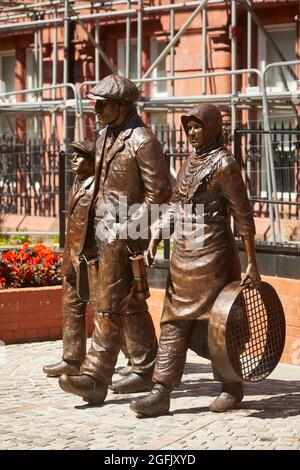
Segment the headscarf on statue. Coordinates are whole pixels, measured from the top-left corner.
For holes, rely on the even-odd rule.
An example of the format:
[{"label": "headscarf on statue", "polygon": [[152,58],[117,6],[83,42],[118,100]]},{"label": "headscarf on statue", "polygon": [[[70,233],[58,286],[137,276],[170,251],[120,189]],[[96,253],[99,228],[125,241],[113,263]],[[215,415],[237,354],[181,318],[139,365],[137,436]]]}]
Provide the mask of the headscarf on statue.
[{"label": "headscarf on statue", "polygon": [[218,168],[222,156],[230,154],[228,150],[223,145],[224,140],[222,130],[222,119],[220,111],[214,105],[204,103],[194,107],[188,114],[181,116],[181,121],[186,134],[188,134],[188,122],[192,120],[200,122],[204,129],[204,138],[203,145],[191,154],[183,165],[177,177],[177,182],[173,194],[172,201],[181,201],[186,202],[191,199],[204,179],[209,180]]}]

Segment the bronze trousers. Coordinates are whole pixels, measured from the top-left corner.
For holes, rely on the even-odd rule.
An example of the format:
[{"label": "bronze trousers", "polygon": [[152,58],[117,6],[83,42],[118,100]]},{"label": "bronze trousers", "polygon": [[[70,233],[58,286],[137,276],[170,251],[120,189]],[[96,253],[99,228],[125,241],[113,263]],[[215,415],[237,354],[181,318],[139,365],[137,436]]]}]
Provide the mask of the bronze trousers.
[{"label": "bronze trousers", "polygon": [[137,313],[116,314],[112,313],[107,314],[95,313],[95,325],[90,348],[85,360],[81,367],[81,373],[88,375],[98,381],[110,384],[122,343],[122,333],[125,336],[128,353],[132,366],[133,372],[151,377],[153,371],[157,349],[157,343],[153,323],[148,310],[144,310]]},{"label": "bronze trousers", "polygon": [[[141,373],[147,373],[152,374],[157,347],[154,329],[151,318],[147,310],[147,303],[133,300],[132,300],[130,307],[137,313],[125,315],[120,323],[121,348],[121,352],[134,363],[134,371]],[[86,341],[87,337],[86,326],[86,315],[87,303],[79,298],[76,289],[76,274],[74,270],[74,275],[70,274],[63,278],[62,289],[63,337],[63,359],[67,361],[75,361],[82,363],[86,356]],[[102,335],[98,335],[95,330],[93,337],[95,341],[102,341]],[[100,324],[95,322],[99,328],[101,328]],[[103,334],[105,335],[106,328]],[[97,344],[95,348],[97,351]]]},{"label": "bronze trousers", "polygon": [[[190,346],[191,338],[197,322],[197,320],[175,320],[177,321],[166,322],[161,324],[161,331],[158,349],[152,381],[152,382],[165,384],[171,387],[177,387],[180,385],[186,361],[186,357],[187,351]],[[229,382],[222,377],[213,367],[214,379],[227,384]],[[205,325],[206,319],[203,323],[203,338],[201,338],[203,343],[207,343],[207,329]],[[203,346],[202,348],[205,353],[203,357],[209,358],[208,347]]]},{"label": "bronze trousers", "polygon": [[76,275],[74,271],[74,276],[70,275],[63,279],[62,288],[63,293],[62,300],[63,326],[63,359],[67,361],[77,361],[82,363],[86,355],[86,311],[87,303],[80,299],[76,291]]}]

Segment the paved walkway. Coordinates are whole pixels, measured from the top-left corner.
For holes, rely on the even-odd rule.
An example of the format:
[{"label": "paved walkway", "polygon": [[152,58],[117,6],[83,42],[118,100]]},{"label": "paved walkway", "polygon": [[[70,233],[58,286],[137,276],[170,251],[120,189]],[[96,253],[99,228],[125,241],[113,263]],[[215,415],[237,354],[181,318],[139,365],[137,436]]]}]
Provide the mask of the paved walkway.
[{"label": "paved walkway", "polygon": [[[60,390],[56,379],[47,378],[42,372],[42,366],[58,359],[61,353],[61,341],[6,346],[6,363],[0,366],[0,449],[107,449],[111,450],[148,449],[180,450],[215,449],[300,449],[300,367],[280,365],[269,379],[259,383],[246,385],[246,397],[240,409],[219,415],[209,412],[208,405],[218,393],[219,385],[213,382],[211,368],[206,360],[201,360],[194,353],[189,353],[187,366],[181,387],[174,393],[170,415],[156,418],[138,419],[128,408],[131,396],[113,395],[110,391],[103,407],[92,407],[84,403],[80,398],[66,394]],[[124,363],[124,358],[120,356],[120,365]]]}]

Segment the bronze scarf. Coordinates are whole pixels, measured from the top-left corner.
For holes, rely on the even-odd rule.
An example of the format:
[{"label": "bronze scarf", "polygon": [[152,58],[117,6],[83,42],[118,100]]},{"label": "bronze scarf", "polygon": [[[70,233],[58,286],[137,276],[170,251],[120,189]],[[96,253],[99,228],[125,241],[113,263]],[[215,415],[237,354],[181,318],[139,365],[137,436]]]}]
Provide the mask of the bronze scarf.
[{"label": "bronze scarf", "polygon": [[215,172],[219,165],[221,155],[228,153],[227,149],[223,147],[222,122],[221,113],[214,105],[208,104],[200,104],[194,108],[187,114],[181,117],[182,124],[187,135],[187,123],[192,119],[200,122],[204,129],[204,141],[201,147],[188,158],[182,167],[178,175],[176,185],[172,199],[175,201],[177,200],[186,201],[190,200],[201,183],[205,179],[209,179]]}]

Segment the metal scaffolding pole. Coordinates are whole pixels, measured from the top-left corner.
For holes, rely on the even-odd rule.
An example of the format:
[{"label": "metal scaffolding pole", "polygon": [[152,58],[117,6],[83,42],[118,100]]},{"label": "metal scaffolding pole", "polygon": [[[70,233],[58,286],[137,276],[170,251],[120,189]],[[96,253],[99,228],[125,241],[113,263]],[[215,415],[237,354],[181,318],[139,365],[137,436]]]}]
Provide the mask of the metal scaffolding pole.
[{"label": "metal scaffolding pole", "polygon": [[[15,23],[10,24],[0,25],[0,33],[6,31],[27,29],[27,28],[31,29],[34,27],[42,28],[46,25],[59,24],[64,22],[64,18],[60,18],[54,19],[49,18],[42,20],[38,21],[34,21]],[[123,10],[119,10],[102,13],[91,14],[83,15],[75,15],[69,17],[69,21],[92,21],[100,18],[105,19],[130,15],[136,15],[136,10],[132,9],[131,10],[125,9]],[[157,12],[169,11],[172,9],[179,9],[191,7],[199,7],[199,2],[185,2],[178,4],[171,5],[169,4],[156,6],[152,6],[143,8],[143,14],[149,14]],[[215,4],[224,3],[224,0],[206,0],[205,3]]]},{"label": "metal scaffolding pole", "polygon": [[[175,10],[171,10],[170,13],[170,37],[171,41],[172,41],[175,35]],[[172,46],[170,50],[170,70],[171,76],[175,76],[175,53],[174,46]],[[175,96],[175,81],[171,79],[171,85],[170,83],[171,91],[171,96]],[[175,0],[172,0],[172,5],[174,1]]]},{"label": "metal scaffolding pole", "polygon": [[[271,170],[273,166],[273,151],[271,139],[269,120],[269,110],[267,96],[266,94],[264,80],[262,84],[263,90],[262,98],[263,100],[263,116],[264,130],[268,132],[264,136],[265,140],[266,152],[267,178],[268,196],[269,200],[273,200],[273,196],[274,186],[276,187],[275,178],[274,179],[275,174]],[[280,241],[281,239],[281,234],[278,207],[277,205],[270,204],[270,216],[271,226],[272,242],[275,243],[276,239],[276,235],[274,227],[274,211],[275,213],[275,219],[277,227],[277,231]],[[275,196],[275,201],[277,198],[277,190]]]},{"label": "metal scaffolding pole", "polygon": [[[126,19],[126,48],[125,52],[126,56],[126,66],[125,64],[126,69],[125,74],[127,78],[130,78],[130,60],[131,40],[131,17],[129,14]],[[127,6],[130,11],[131,7],[131,0],[128,0],[127,5]]]},{"label": "metal scaffolding pole", "polygon": [[[205,7],[202,11],[202,72],[206,74],[207,68],[207,17],[207,12]],[[202,93],[204,96],[207,92],[206,79],[204,76],[202,79]]]},{"label": "metal scaffolding pole", "polygon": [[[100,53],[98,48],[96,46],[95,49],[95,80],[98,81],[100,80]],[[100,45],[100,25],[99,21],[96,21],[95,24],[95,40],[96,44]]]},{"label": "metal scaffolding pole", "polygon": [[[175,113],[173,108],[171,115],[171,153],[174,153],[176,149],[176,136]],[[171,42],[175,35],[175,10],[170,10],[170,36]],[[175,76],[175,51],[173,46],[170,51],[170,72],[171,76]],[[176,171],[174,167],[174,157],[170,157],[170,166],[171,176],[175,177]],[[175,96],[175,80],[171,80],[170,86],[171,90],[171,97]],[[175,2],[172,0],[172,4]]]},{"label": "metal scaffolding pole", "polygon": [[[249,0],[239,0],[245,7],[250,13],[257,26],[267,38],[270,43],[277,53],[281,61],[285,61],[286,63],[286,59],[284,55],[265,27],[262,23],[257,15],[253,9],[253,8]],[[287,67],[288,70],[294,80],[298,80],[297,75],[293,69],[292,67]],[[288,89],[286,80],[284,75],[281,70],[281,77],[283,82],[287,88]]]},{"label": "metal scaffolding pole", "polygon": [[176,44],[179,39],[186,30],[192,21],[195,19],[199,12],[203,10],[208,2],[208,0],[202,0],[201,2],[191,15],[186,21],[174,37],[153,63],[146,72],[142,78],[146,78],[150,76],[153,71],[166,56],[169,52],[172,47]]},{"label": "metal scaffolding pole", "polygon": [[[71,89],[73,93],[74,97],[74,105],[76,114],[80,113],[79,112],[78,101],[78,94],[75,85],[72,83],[62,83],[62,84],[42,86],[44,87],[40,88],[34,88],[22,90],[16,90],[12,92],[0,93],[0,99],[5,98],[11,96],[27,94],[35,94],[41,91],[51,90],[60,88],[67,89]],[[36,102],[19,102],[14,104],[23,107],[27,108],[29,103],[31,103],[33,107],[42,109],[43,105],[43,102],[39,102],[35,101]],[[1,103],[0,108],[4,106],[5,107],[11,107],[13,103]],[[63,103],[62,100],[57,101],[60,105]],[[52,100],[44,102],[51,104]],[[68,104],[71,106],[73,102]]]},{"label": "metal scaffolding pole", "polygon": [[[233,72],[237,70],[237,9],[236,0],[231,0],[231,69]],[[235,99],[233,100],[231,106],[231,141],[232,151],[234,154],[234,134],[236,127],[237,116]],[[237,79],[235,74],[232,74],[231,79],[231,92],[234,98],[237,93]]]},{"label": "metal scaffolding pole", "polygon": [[[77,21],[85,32],[95,48],[97,49],[100,55],[112,73],[115,73],[116,71],[114,67],[109,60],[105,53],[100,46],[99,42],[97,42],[84,23],[80,18],[81,17],[77,17]],[[73,6],[69,6],[70,9],[74,12]]]},{"label": "metal scaffolding pole", "polygon": [[[185,106],[194,103],[195,98],[199,101],[209,101],[220,102],[230,104],[233,98],[232,94],[218,94],[214,95],[198,95],[195,97],[187,96],[189,97],[180,96],[151,99],[151,102],[170,102],[170,104],[178,102]],[[145,82],[179,80],[183,80],[206,77],[229,76],[234,73],[231,71],[222,71],[218,72],[213,72],[189,74],[171,76],[171,75],[163,77],[152,77],[139,80],[137,79],[132,79],[133,82]],[[268,96],[269,99],[274,99],[279,98],[286,99],[295,96],[300,96],[300,91],[296,92],[283,92],[269,93]],[[261,101],[262,97],[262,92],[258,92],[255,94],[239,93],[238,96],[239,101],[243,99],[249,101],[249,99]],[[261,74],[259,70],[254,68],[250,69],[239,69],[234,72],[238,75],[245,74],[256,74],[261,81]],[[79,101],[81,100],[82,88],[88,85],[94,85],[96,81],[84,81],[78,88]]]},{"label": "metal scaffolding pole", "polygon": [[[270,161],[269,165],[269,169],[272,182],[273,195],[273,199],[277,200],[277,188],[275,171],[274,160],[273,148],[271,138],[269,120],[269,109],[268,98],[266,90],[266,75],[269,70],[275,67],[285,67],[289,68],[293,65],[299,65],[300,63],[299,59],[295,61],[285,61],[268,64],[263,72],[262,77],[263,94],[264,112],[263,119],[264,117],[264,129],[268,132],[265,137]],[[281,241],[281,230],[280,223],[278,206],[276,204],[275,209],[275,213],[277,224],[277,229],[279,241]]]},{"label": "metal scaffolding pole", "polygon": [[[57,24],[55,24],[54,27],[53,37],[52,66],[52,85],[56,85],[57,83],[57,56],[58,52],[57,43],[58,37]],[[51,135],[54,135],[55,130],[56,126],[56,117],[55,108],[51,113]],[[55,100],[56,96],[55,88],[52,89],[51,94],[52,100]],[[54,16],[56,19],[57,15],[57,8],[55,8],[54,12]]]},{"label": "metal scaffolding pole", "polygon": [[[64,0],[64,50],[63,73],[63,79],[64,83],[69,83],[69,0]],[[67,152],[68,134],[68,117],[67,106],[68,92],[66,88],[64,91],[64,98],[63,121],[63,149],[65,153]]]},{"label": "metal scaffolding pole", "polygon": [[[38,33],[38,38],[39,42],[38,46],[39,56],[38,65],[39,63],[38,70],[39,70],[38,75],[38,87],[42,87],[43,83],[43,29],[40,29]],[[42,99],[42,94],[41,97]]]},{"label": "metal scaffolding pole", "polygon": [[[5,21],[10,21],[14,19],[19,19],[26,18],[30,17],[34,15],[34,9],[36,12],[39,4],[26,4],[28,9],[26,13],[22,13],[11,15],[1,16],[0,20]],[[60,2],[56,2],[50,3],[48,2],[43,4],[43,8],[39,10],[46,15],[52,14],[53,12],[53,7],[57,9],[57,13],[63,13],[65,8],[58,8],[58,5],[63,5],[63,1],[58,1]],[[85,10],[89,8],[98,8],[100,7],[105,8],[105,4],[104,6],[102,2],[93,3],[91,0],[90,5],[81,5],[77,6],[73,5],[73,8],[76,13],[82,10]],[[121,1],[114,1],[114,6],[119,5],[125,5],[127,0],[123,0]],[[52,8],[44,9],[47,5],[49,7],[51,6]],[[138,0],[131,0],[134,4]],[[14,8],[9,8],[14,12]],[[34,8],[33,12],[30,8]]]},{"label": "metal scaffolding pole", "polygon": [[[59,208],[59,241],[60,247],[64,247],[65,237],[65,189],[65,157],[67,152],[68,138],[69,134],[68,129],[68,112],[67,108],[68,90],[65,88],[64,93],[63,125],[63,146],[62,150],[59,154],[59,166],[60,182],[59,180],[60,188],[59,197],[60,201]],[[63,79],[64,83],[69,82],[69,0],[64,0],[64,50],[63,73]]]},{"label": "metal scaffolding pole", "polygon": [[137,79],[140,79],[142,76],[142,54],[143,32],[143,4],[142,0],[138,0],[137,17]]},{"label": "metal scaffolding pole", "polygon": [[[247,68],[251,68],[252,64],[252,17],[250,12],[248,10],[247,15]],[[248,120],[248,128],[252,128],[253,107],[251,105],[247,112]],[[252,162],[247,158],[247,174],[251,176],[252,166]],[[253,85],[252,75],[247,75],[247,85],[248,87]],[[250,134],[246,134],[247,146],[251,143],[253,136]],[[248,191],[250,197],[250,187]]]},{"label": "metal scaffolding pole", "polygon": [[[252,34],[252,16],[249,10],[247,13],[247,68],[251,68],[252,66],[252,39],[253,41]],[[252,76],[250,74],[248,77],[248,85],[252,86],[253,84]]]},{"label": "metal scaffolding pole", "polygon": [[[38,30],[34,30],[34,52],[33,56],[34,60],[33,59],[34,65],[34,88],[38,88],[39,81],[38,77],[39,71],[38,60],[39,62],[39,51],[38,47],[39,43],[39,39],[38,34],[39,36]],[[37,116],[34,116],[34,133],[36,137],[38,133],[38,120]],[[37,93],[36,96],[36,100],[39,100],[39,93]]]}]

